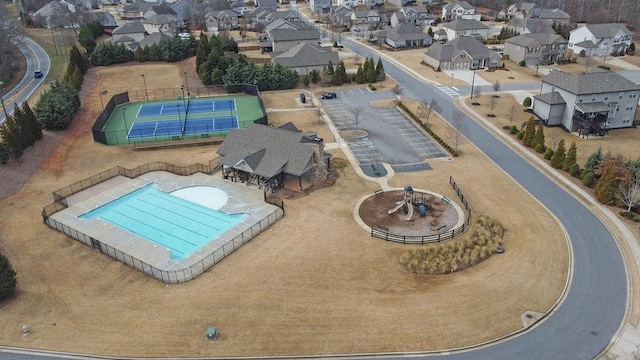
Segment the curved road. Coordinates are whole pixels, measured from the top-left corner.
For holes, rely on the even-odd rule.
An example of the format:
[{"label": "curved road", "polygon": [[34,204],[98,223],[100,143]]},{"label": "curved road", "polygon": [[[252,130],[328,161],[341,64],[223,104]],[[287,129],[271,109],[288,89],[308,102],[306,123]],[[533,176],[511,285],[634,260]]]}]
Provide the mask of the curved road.
[{"label": "curved road", "polygon": [[[20,105],[30,97],[34,92],[44,81],[50,70],[50,60],[45,50],[32,40],[25,37],[18,37],[15,43],[23,53],[27,61],[27,67],[25,75],[18,85],[2,97],[8,114],[12,114],[16,103]],[[43,77],[38,79],[34,78],[34,72],[39,69],[45,73]],[[0,125],[6,120],[4,112],[0,112]]]},{"label": "curved road", "polygon": [[[468,139],[550,210],[564,226],[571,240],[573,256],[573,272],[571,284],[562,303],[545,318],[528,331],[492,345],[466,351],[425,354],[425,357],[435,356],[456,359],[592,359],[606,350],[624,318],[627,298],[627,279],[623,259],[614,239],[602,222],[579,201],[475,122],[467,119]],[[457,111],[450,98],[432,85],[417,79],[390,62],[383,60],[386,72],[403,85],[404,96],[420,100],[435,97],[443,108],[442,115],[451,120],[453,111]],[[0,357],[15,359],[66,358],[63,356],[37,353],[20,355],[12,352],[4,357],[0,348]],[[377,56],[367,48],[345,39],[348,47],[364,56]],[[377,357],[388,359],[406,359],[405,355]],[[535,261],[536,254],[532,254],[531,261]]]}]

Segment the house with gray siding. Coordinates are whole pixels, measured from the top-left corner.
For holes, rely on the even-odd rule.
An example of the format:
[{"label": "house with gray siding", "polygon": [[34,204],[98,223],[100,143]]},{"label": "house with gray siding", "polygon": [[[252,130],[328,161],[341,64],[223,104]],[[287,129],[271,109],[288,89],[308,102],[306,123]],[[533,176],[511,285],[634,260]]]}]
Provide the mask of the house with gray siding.
[{"label": "house with gray siding", "polygon": [[330,10],[332,6],[332,1],[330,0],[310,0],[309,5],[313,13],[328,13]]},{"label": "house with gray siding", "polygon": [[488,36],[489,27],[481,23],[480,21],[471,19],[456,19],[450,22],[442,24],[442,29],[444,29],[447,35],[447,40],[450,41],[457,38],[461,36],[472,36],[480,40],[486,40]]},{"label": "house with gray siding", "polygon": [[387,30],[385,38],[388,45],[395,49],[411,47],[417,47],[428,46],[433,43],[433,38],[428,34],[424,33],[421,29],[414,25],[406,23],[401,23]]},{"label": "house with gray siding", "polygon": [[548,64],[552,64],[564,58],[567,42],[562,36],[556,34],[542,33],[537,34],[525,34],[512,37],[506,40],[504,46],[504,53],[509,55],[509,59],[518,63],[524,60],[527,65]]},{"label": "house with gray siding", "polygon": [[589,51],[583,44],[590,46],[592,44],[596,46],[591,49],[592,54],[603,56],[626,51],[632,43],[632,34],[624,24],[618,23],[612,23],[608,24],[590,24],[576,28],[570,31],[568,48],[572,50],[574,53],[579,54],[582,50]]},{"label": "house with gray siding", "polygon": [[506,29],[512,33],[519,34],[519,35],[533,33],[555,33],[551,25],[549,25],[546,21],[539,19],[527,19],[513,18],[505,25]]},{"label": "house with gray siding", "polygon": [[424,54],[423,62],[435,69],[447,70],[460,69],[471,69],[494,68],[502,66],[502,59],[498,52],[490,49],[473,37],[469,36],[463,36],[445,43],[437,43],[432,45]]},{"label": "house with gray siding", "polygon": [[338,64],[340,60],[337,52],[333,52],[331,48],[321,48],[314,44],[306,42],[302,42],[281,53],[271,53],[272,64],[280,64],[292,70],[297,71],[298,75],[307,75],[314,70],[322,72],[323,68],[330,63],[334,66]]},{"label": "house with gray siding", "polygon": [[614,72],[598,69],[598,70],[574,75],[557,70],[552,71],[542,79],[540,95],[534,96],[532,108],[534,113],[550,126],[561,126],[570,131],[576,131],[583,135],[595,134],[604,135],[608,129],[626,128],[633,126],[640,93],[640,86]]}]

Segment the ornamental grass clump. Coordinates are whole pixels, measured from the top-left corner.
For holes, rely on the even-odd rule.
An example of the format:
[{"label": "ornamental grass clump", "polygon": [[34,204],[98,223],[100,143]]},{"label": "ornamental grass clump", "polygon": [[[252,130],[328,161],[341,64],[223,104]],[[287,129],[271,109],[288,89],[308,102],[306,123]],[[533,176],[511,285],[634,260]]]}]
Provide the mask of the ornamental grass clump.
[{"label": "ornamental grass clump", "polygon": [[430,245],[420,248],[407,250],[401,256],[400,262],[408,271],[420,274],[443,274],[461,270],[474,265],[490,257],[494,254],[504,250],[502,241],[506,228],[499,222],[486,215],[482,215],[477,219],[475,231],[469,237],[457,239],[441,244]]}]

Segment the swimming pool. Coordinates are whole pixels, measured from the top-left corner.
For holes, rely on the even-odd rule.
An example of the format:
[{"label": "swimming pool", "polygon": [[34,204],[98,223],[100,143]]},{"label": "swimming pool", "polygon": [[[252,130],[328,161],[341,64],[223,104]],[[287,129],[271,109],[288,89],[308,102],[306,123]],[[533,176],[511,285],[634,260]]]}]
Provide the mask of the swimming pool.
[{"label": "swimming pool", "polygon": [[159,190],[157,184],[151,183],[99,207],[80,216],[82,218],[96,218],[101,219],[147,239],[170,250],[172,260],[179,260],[185,258],[245,219],[246,214],[227,214],[171,194]]}]

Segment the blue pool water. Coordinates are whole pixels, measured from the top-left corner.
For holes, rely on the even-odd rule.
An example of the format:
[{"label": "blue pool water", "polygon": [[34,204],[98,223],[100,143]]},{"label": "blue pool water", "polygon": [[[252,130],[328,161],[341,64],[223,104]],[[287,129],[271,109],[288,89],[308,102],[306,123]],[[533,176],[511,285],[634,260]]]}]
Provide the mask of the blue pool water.
[{"label": "blue pool water", "polygon": [[159,190],[157,184],[150,184],[84,214],[80,218],[99,218],[145,238],[171,250],[171,259],[178,260],[188,256],[206,244],[242,221],[246,215],[242,214],[229,215],[194,203]]}]

